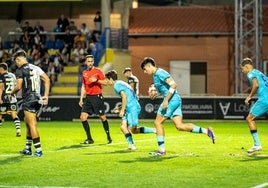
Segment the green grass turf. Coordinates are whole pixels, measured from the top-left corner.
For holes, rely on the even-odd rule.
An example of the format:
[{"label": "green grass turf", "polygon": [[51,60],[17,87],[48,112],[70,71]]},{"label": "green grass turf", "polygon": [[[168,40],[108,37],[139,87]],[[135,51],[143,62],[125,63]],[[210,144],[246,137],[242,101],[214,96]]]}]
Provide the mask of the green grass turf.
[{"label": "green grass turf", "polygon": [[[245,150],[252,146],[252,139],[247,126],[245,122],[225,121],[200,121],[195,123],[202,126],[213,126],[216,134],[216,144],[212,144],[210,140],[206,135],[183,132],[178,132],[170,121],[165,123],[167,156],[161,157],[152,157],[147,153],[157,149],[156,139],[154,134],[133,135],[138,149],[133,152],[124,151],[127,145],[124,137],[119,129],[120,121],[116,120],[110,120],[110,127],[113,140],[113,145],[106,145],[106,137],[100,122],[89,120],[95,144],[91,145],[84,145],[78,144],[85,139],[85,134],[80,122],[38,122],[44,156],[40,158],[19,155],[18,151],[24,148],[25,140],[25,127],[22,121],[22,138],[15,137],[15,130],[13,122],[5,122],[0,130],[0,187],[15,187],[19,186],[30,187],[121,187],[137,187],[141,188],[154,187],[239,187],[253,187],[268,182],[268,122],[257,122],[260,138],[263,146],[263,150],[254,154],[248,155]],[[141,120],[139,124],[153,127],[152,120]]]}]

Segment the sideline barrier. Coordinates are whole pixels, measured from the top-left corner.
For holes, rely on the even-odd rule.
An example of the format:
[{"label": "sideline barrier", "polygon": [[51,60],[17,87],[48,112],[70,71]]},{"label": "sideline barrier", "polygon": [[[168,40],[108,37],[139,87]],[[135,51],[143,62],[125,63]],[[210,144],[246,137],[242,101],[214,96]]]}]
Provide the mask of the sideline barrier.
[{"label": "sideline barrier", "polygon": [[[244,98],[240,97],[182,97],[183,103],[182,110],[184,119],[234,119],[240,120],[245,118],[249,111],[250,106],[246,106],[244,103]],[[39,115],[39,121],[72,121],[79,118],[81,109],[78,104],[79,100],[79,96],[58,96],[52,97],[52,95],[49,99],[49,104],[43,107]],[[155,118],[157,110],[163,98],[159,98],[152,100],[147,97],[141,97],[139,100],[142,110],[140,116],[141,119],[151,119]],[[120,104],[121,99],[116,97],[104,97],[106,109],[106,114],[108,118],[119,118],[117,114],[112,113],[113,108]],[[21,109],[21,102],[20,99],[18,103],[19,107],[19,116],[22,120],[23,116],[23,113]],[[259,119],[267,119],[268,115],[265,115]],[[255,98],[251,103],[251,105],[255,102]]]}]

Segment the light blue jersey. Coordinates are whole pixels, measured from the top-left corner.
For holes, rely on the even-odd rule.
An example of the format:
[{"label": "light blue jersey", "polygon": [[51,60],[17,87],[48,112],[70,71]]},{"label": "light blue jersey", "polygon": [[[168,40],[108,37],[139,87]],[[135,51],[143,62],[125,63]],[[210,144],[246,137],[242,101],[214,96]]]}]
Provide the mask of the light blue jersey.
[{"label": "light blue jersey", "polygon": [[[182,103],[181,98],[176,90],[175,91],[169,101],[167,109],[165,110],[162,109],[162,103],[160,106],[157,113],[161,115],[166,117],[171,118],[175,116],[182,116],[181,103]],[[169,91],[170,86],[165,82],[167,78],[170,78],[171,76],[168,72],[163,69],[159,68],[158,67],[154,75],[153,76],[154,84],[158,92],[162,94],[164,98],[166,97]]]},{"label": "light blue jersey", "polygon": [[251,85],[252,85],[252,81],[255,77],[257,79],[259,86],[257,92],[258,98],[257,102],[253,105],[250,111],[250,113],[254,115],[255,116],[260,116],[264,114],[264,113],[268,111],[268,77],[266,77],[263,73],[256,69],[253,69],[253,70],[247,73],[247,78]]},{"label": "light blue jersey", "polygon": [[118,95],[121,97],[120,93],[122,90],[125,94],[127,98],[126,105],[126,112],[123,118],[122,119],[127,121],[127,122],[130,127],[134,126],[138,126],[138,117],[140,113],[141,109],[141,108],[135,93],[131,86],[125,82],[120,80],[116,80],[114,85],[114,89],[117,95]]}]

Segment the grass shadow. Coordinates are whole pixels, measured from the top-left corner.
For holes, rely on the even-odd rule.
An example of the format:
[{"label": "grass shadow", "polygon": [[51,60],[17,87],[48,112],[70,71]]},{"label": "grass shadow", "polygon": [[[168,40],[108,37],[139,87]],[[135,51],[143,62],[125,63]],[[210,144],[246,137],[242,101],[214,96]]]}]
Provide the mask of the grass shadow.
[{"label": "grass shadow", "polygon": [[84,148],[97,147],[102,146],[107,144],[96,144],[92,145],[88,144],[75,144],[77,145],[73,145],[63,146],[57,149],[58,150],[66,150],[77,149]]},{"label": "grass shadow", "polygon": [[30,156],[23,156],[18,154],[18,155],[10,157],[6,156],[8,157],[4,159],[0,159],[0,165],[8,165],[21,162],[24,157],[32,157]]},{"label": "grass shadow", "polygon": [[249,158],[242,160],[240,161],[242,162],[254,161],[267,160],[268,158],[268,154],[254,153],[252,154],[248,154],[247,157]]},{"label": "grass shadow", "polygon": [[91,155],[102,154],[100,155],[105,154],[127,154],[135,152],[135,151],[121,150],[114,150],[116,151],[102,152],[97,152],[99,153],[95,152],[86,153],[86,155]]},{"label": "grass shadow", "polygon": [[124,163],[128,163],[143,162],[161,162],[161,161],[173,159],[178,157],[180,156],[150,156],[146,157],[138,157],[132,160],[121,160],[117,162]]}]

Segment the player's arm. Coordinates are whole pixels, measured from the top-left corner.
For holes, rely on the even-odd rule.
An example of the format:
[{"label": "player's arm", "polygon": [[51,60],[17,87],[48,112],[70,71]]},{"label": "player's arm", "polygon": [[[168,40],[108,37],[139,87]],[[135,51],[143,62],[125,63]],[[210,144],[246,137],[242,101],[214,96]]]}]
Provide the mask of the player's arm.
[{"label": "player's arm", "polygon": [[47,105],[48,103],[48,99],[50,87],[50,80],[46,73],[44,73],[40,75],[42,82],[43,80],[45,90],[44,91],[44,96],[42,97],[44,105]]},{"label": "player's arm", "polygon": [[259,87],[259,84],[257,78],[253,78],[252,81],[252,88],[250,93],[245,100],[245,104],[248,105],[249,105],[249,102],[256,93]]},{"label": "player's arm", "polygon": [[164,99],[162,108],[165,109],[166,109],[169,101],[173,94],[176,90],[177,85],[174,80],[170,77],[165,80],[165,81],[170,87],[169,86],[169,91],[168,93]]},{"label": "player's arm", "polygon": [[22,87],[23,79],[22,78],[18,78],[17,81],[17,82],[13,90],[11,91],[10,95],[12,96],[16,94]]},{"label": "player's arm", "polygon": [[83,82],[82,85],[80,92],[80,96],[79,105],[80,106],[82,107],[83,103],[83,99],[86,94],[85,88]]},{"label": "player's arm", "polygon": [[124,91],[121,91],[120,94],[122,101],[121,109],[119,113],[119,116],[122,117],[124,116],[126,108],[127,98],[127,97]]}]

